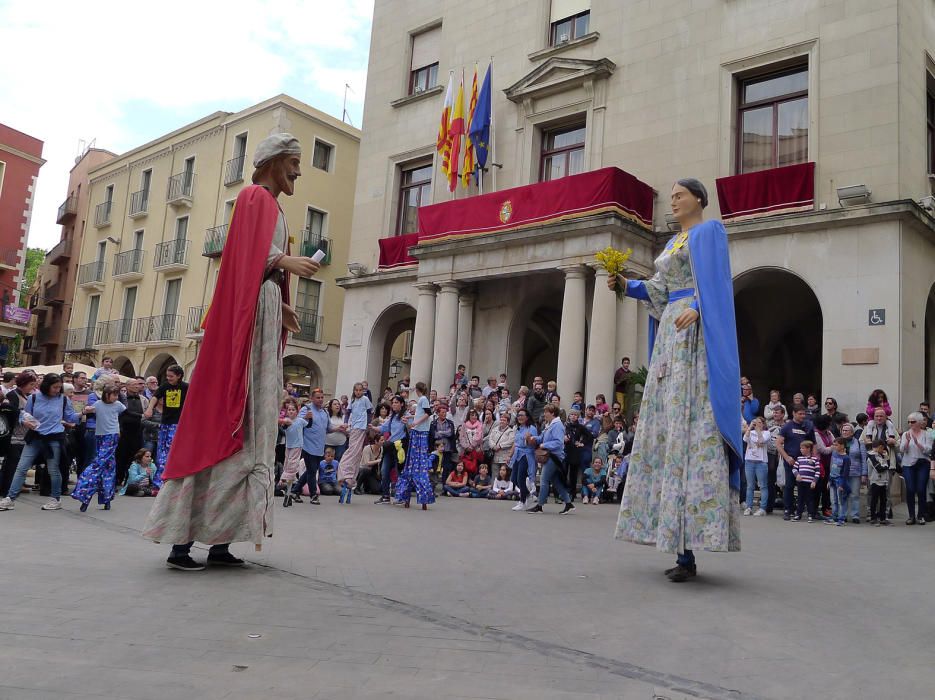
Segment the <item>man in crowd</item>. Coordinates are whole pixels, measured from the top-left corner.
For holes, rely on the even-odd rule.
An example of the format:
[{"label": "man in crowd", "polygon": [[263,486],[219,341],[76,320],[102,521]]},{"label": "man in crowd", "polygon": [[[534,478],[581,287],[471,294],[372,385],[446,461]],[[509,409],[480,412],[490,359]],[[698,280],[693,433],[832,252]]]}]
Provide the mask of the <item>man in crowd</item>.
[{"label": "man in crowd", "polygon": [[466,370],[466,366],[462,364],[459,364],[454,379],[453,383],[459,387],[463,386],[467,384]]},{"label": "man in crowd", "polygon": [[162,475],[164,471],[166,462],[182,412],[189,386],[187,382],[183,381],[184,371],[180,365],[171,365],[166,371],[166,381],[155,392],[143,414],[143,419],[151,419],[157,405],[161,406],[162,416],[155,459],[156,471],[152,484],[159,489],[162,485]]},{"label": "man in crowd", "polygon": [[483,392],[480,386],[480,379],[478,375],[473,375],[468,386],[468,394],[472,400],[480,398],[483,396]]},{"label": "man in crowd", "polygon": [[491,376],[487,381],[487,385],[483,388],[482,393],[482,398],[486,401],[487,398],[498,390],[496,378]]},{"label": "man in crowd", "polygon": [[741,413],[743,418],[748,424],[752,423],[753,419],[760,414],[760,402],[753,394],[752,385],[748,382],[741,385]]},{"label": "man in crowd", "polygon": [[542,421],[544,407],[547,404],[544,390],[544,386],[541,380],[533,383],[533,392],[527,399],[526,404],[526,408],[529,413],[532,423],[537,426],[541,425]]},{"label": "man in crowd", "polygon": [[784,463],[785,475],[785,484],[783,493],[784,511],[784,520],[791,520],[793,513],[793,494],[795,487],[795,478],[792,471],[792,466],[797,458],[801,456],[800,446],[803,441],[807,440],[811,441],[814,437],[814,428],[811,422],[806,419],[807,413],[805,406],[801,404],[796,404],[793,409],[793,417],[780,430],[775,442],[777,451]]},{"label": "man in crowd", "polygon": [[303,486],[307,485],[312,504],[318,504],[319,500],[316,493],[317,487],[319,466],[324,457],[326,434],[333,432],[340,432],[347,433],[348,429],[345,423],[336,428],[331,425],[328,412],[324,408],[324,394],[322,388],[314,388],[311,394],[311,402],[300,410],[299,416],[308,422],[303,432],[303,439],[302,456],[306,467],[305,471],[293,487],[293,494],[301,495]]},{"label": "man in crowd", "polygon": [[847,415],[839,411],[837,401],[832,397],[827,397],[824,403],[825,413],[831,417],[831,423],[830,430],[835,437],[841,437],[841,427],[848,419]]},{"label": "man in crowd", "polygon": [[925,428],[932,428],[933,423],[932,419],[930,415],[930,405],[928,401],[922,401],[919,405],[919,411],[922,415],[925,423]]},{"label": "man in crowd", "polygon": [[137,376],[127,382],[125,394],[121,399],[127,409],[119,416],[120,435],[115,455],[116,463],[116,484],[121,484],[126,480],[130,465],[135,454],[142,446],[142,419],[147,403],[142,394],[144,383],[143,377]]},{"label": "man in crowd", "polygon": [[159,382],[156,376],[150,376],[145,379],[145,385],[143,395],[146,397],[147,401],[151,399],[159,387]]},{"label": "man in crowd", "polygon": [[632,376],[632,372],[630,368],[631,363],[630,358],[625,356],[621,360],[621,366],[615,371],[613,379],[615,390],[615,401],[620,404],[621,410],[625,416],[627,409],[627,399],[630,387]]}]

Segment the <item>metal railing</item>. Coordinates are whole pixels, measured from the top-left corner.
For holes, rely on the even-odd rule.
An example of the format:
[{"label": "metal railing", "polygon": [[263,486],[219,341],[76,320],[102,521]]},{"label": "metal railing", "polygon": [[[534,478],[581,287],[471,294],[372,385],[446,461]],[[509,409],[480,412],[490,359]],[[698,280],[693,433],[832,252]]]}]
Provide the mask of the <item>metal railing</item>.
[{"label": "metal railing", "polygon": [[133,318],[128,319],[119,319],[101,322],[98,323],[95,341],[95,345],[110,345],[131,342],[133,325]]},{"label": "metal railing", "polygon": [[181,317],[177,315],[161,315],[137,319],[133,341],[139,343],[174,341],[178,339],[178,333]]},{"label": "metal railing", "polygon": [[318,233],[314,233],[307,229],[303,230],[303,241],[300,248],[300,255],[306,257],[311,257],[316,251],[321,250],[325,252],[325,256],[322,262],[323,266],[331,263],[332,256],[331,253],[331,239],[325,237]]},{"label": "metal railing", "polygon": [[188,171],[169,176],[167,188],[167,202],[173,202],[185,199],[191,200],[193,196],[193,188],[195,177],[194,172]]},{"label": "metal railing", "polygon": [[132,193],[130,197],[129,214],[130,217],[142,216],[148,212],[149,189],[145,189]]},{"label": "metal railing", "polygon": [[77,213],[77,198],[75,195],[71,195],[62,203],[58,209],[56,224],[63,224],[71,217],[75,216]]},{"label": "metal railing", "polygon": [[71,256],[71,238],[65,238],[53,247],[46,256],[49,263],[54,263],[67,261]]},{"label": "metal railing", "polygon": [[96,261],[79,266],[78,274],[78,285],[99,283],[103,283],[105,275],[106,265],[105,261]]},{"label": "metal railing", "polygon": [[95,206],[95,227],[101,227],[106,226],[110,224],[113,205],[112,201],[109,200]]},{"label": "metal railing", "polygon": [[65,282],[62,278],[55,282],[44,287],[40,294],[41,298],[40,303],[46,305],[56,305],[64,303]]},{"label": "metal railing", "polygon": [[189,307],[187,324],[186,329],[186,333],[190,335],[199,334],[203,332],[201,325],[208,306]]},{"label": "metal railing", "polygon": [[228,227],[227,223],[206,230],[206,236],[202,255],[209,258],[218,257],[221,255],[226,242]]},{"label": "metal railing", "polygon": [[308,342],[321,342],[321,334],[323,322],[323,316],[320,316],[314,311],[299,308],[295,308],[301,330],[293,335],[293,339]]},{"label": "metal railing", "polygon": [[173,266],[187,266],[187,257],[189,245],[189,241],[184,239],[174,239],[156,245],[153,266],[156,269]]},{"label": "metal railing", "polygon": [[145,252],[143,249],[132,249],[114,255],[114,259],[112,276],[115,277],[136,273],[143,274],[143,263]]},{"label": "metal railing", "polygon": [[243,176],[245,160],[245,156],[241,156],[228,160],[226,164],[225,177],[225,185],[231,185],[243,180]]},{"label": "metal railing", "polygon": [[76,351],[92,349],[96,329],[92,326],[90,327],[67,329],[64,351]]}]

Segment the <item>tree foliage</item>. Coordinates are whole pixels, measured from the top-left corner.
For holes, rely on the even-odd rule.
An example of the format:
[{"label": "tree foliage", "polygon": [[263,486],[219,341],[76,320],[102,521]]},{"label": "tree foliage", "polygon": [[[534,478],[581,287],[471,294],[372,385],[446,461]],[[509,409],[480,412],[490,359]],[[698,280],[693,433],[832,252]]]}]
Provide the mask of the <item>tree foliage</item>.
[{"label": "tree foliage", "polygon": [[27,248],[23,279],[20,288],[20,293],[19,306],[25,308],[28,304],[28,291],[35,282],[38,272],[39,266],[43,263],[46,252],[40,248]]}]

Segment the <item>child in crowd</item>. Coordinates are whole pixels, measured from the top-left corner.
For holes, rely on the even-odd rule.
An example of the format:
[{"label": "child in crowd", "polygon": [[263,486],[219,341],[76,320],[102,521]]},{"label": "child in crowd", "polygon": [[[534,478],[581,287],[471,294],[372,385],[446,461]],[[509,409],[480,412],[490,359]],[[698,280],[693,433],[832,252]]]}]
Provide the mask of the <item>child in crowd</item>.
[{"label": "child in crowd", "polygon": [[338,468],[337,480],[340,485],[340,494],[339,503],[350,503],[353,490],[356,486],[357,480],[357,474],[368,435],[370,415],[373,405],[365,393],[365,388],[362,382],[356,382],[353,387],[353,396],[344,415],[350,429],[347,449],[341,458]]},{"label": "child in crowd", "polygon": [[500,398],[498,408],[498,415],[504,412],[509,413],[511,410],[512,402],[509,390],[506,386],[505,387],[500,388]]},{"label": "child in crowd", "polygon": [[330,446],[325,449],[324,459],[320,462],[318,483],[321,495],[335,496],[339,493],[337,485],[337,470],[339,465],[338,461],[334,458],[334,448]]},{"label": "child in crowd", "polygon": [[462,497],[470,497],[470,489],[468,481],[468,475],[463,461],[459,461],[456,465],[454,470],[449,474],[444,486],[444,491],[443,495],[447,496]]},{"label": "child in crowd", "polygon": [[817,502],[816,493],[817,485],[820,475],[820,461],[812,456],[814,442],[805,439],[800,445],[800,456],[795,459],[792,470],[797,486],[797,514],[791,518],[794,522],[800,521],[807,504],[808,511],[808,523],[814,522]]},{"label": "child in crowd", "polygon": [[499,469],[497,477],[494,481],[488,496],[490,499],[499,500],[507,500],[512,499],[514,495],[518,494],[518,490],[510,479],[508,466],[502,464]]},{"label": "child in crowd", "polygon": [[870,496],[870,524],[878,526],[887,526],[891,524],[886,518],[887,496],[887,491],[893,469],[888,458],[888,445],[882,440],[877,439],[872,442],[870,450],[867,455],[868,477]]},{"label": "child in crowd", "polygon": [[579,412],[579,417],[584,414],[585,404],[582,392],[575,392],[573,398],[571,405],[569,410],[575,410]]},{"label": "child in crowd", "polygon": [[596,457],[590,466],[585,470],[581,490],[582,500],[584,504],[599,505],[606,482],[607,471],[604,468],[603,461],[600,457]]},{"label": "child in crowd", "polygon": [[838,526],[842,526],[846,523],[847,507],[850,491],[850,481],[851,461],[847,451],[847,441],[842,437],[836,437],[833,442],[833,450],[830,463],[828,487],[831,493],[832,507],[832,516],[825,521],[829,523],[834,523]]},{"label": "child in crowd", "polygon": [[155,472],[153,461],[152,451],[142,447],[134,456],[128,472],[127,483],[120,495],[139,497],[147,497],[155,495],[152,483]]},{"label": "child in crowd", "polygon": [[601,417],[606,414],[610,413],[610,406],[607,404],[606,399],[604,394],[597,394],[595,398],[595,404],[594,404],[597,417]]},{"label": "child in crowd", "polygon": [[298,404],[294,398],[288,398],[283,403],[282,407],[284,415],[279,422],[285,429],[285,450],[284,467],[279,482],[284,491],[283,507],[290,507],[296,498],[292,493],[292,486],[299,476],[300,469],[304,471],[304,463],[302,457],[302,451],[304,436],[303,430],[308,424],[306,419],[298,416]]},{"label": "child in crowd", "polygon": [[489,472],[489,468],[487,464],[481,463],[478,469],[478,474],[470,481],[470,496],[473,498],[487,498],[492,488],[492,480]]},{"label": "child in crowd", "polygon": [[112,500],[115,494],[116,470],[115,454],[120,435],[119,426],[119,416],[127,407],[118,400],[120,390],[114,385],[109,385],[100,390],[101,399],[93,404],[84,408],[84,414],[94,414],[96,419],[95,440],[97,449],[95,458],[82,472],[72,493],[72,498],[81,502],[80,511],[86,513],[92,496],[97,493],[98,503],[104,506],[104,510],[110,510]]}]

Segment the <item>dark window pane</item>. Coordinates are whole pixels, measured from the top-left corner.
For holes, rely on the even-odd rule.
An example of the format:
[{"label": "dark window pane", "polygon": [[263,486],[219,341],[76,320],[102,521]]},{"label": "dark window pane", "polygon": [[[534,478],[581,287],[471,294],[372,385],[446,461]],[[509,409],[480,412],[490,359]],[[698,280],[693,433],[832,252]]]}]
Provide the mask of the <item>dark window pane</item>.
[{"label": "dark window pane", "polygon": [[437,78],[438,76],[438,63],[428,67],[428,76],[426,85],[426,89],[434,87],[438,84]]},{"label": "dark window pane", "polygon": [[570,18],[554,23],[552,26],[552,45],[556,45],[571,40],[573,29],[573,20]]},{"label": "dark window pane", "polygon": [[588,33],[589,23],[589,13],[587,12],[576,17],[575,22],[574,36],[577,38],[582,36]]},{"label": "dark window pane", "polygon": [[789,165],[806,162],[808,158],[808,98],[803,98],[778,104],[778,149],[777,166]]},{"label": "dark window pane", "polygon": [[793,73],[752,80],[745,83],[743,99],[746,103],[782,96],[797,92],[808,90],[808,70]]},{"label": "dark window pane", "polygon": [[317,168],[325,171],[329,170],[330,163],[331,147],[328,145],[321,142],[316,142],[314,147],[313,160],[313,166]]},{"label": "dark window pane", "polygon": [[752,172],[772,167],[773,141],[773,106],[764,107],[745,111],[741,116],[741,127],[742,131],[741,146],[741,173]]}]

